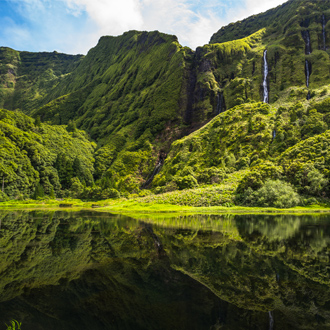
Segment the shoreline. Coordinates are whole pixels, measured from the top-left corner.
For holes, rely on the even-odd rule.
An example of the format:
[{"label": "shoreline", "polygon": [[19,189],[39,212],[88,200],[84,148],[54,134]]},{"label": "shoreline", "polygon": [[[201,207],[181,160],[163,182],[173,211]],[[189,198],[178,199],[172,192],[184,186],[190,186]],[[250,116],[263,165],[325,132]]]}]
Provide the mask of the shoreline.
[{"label": "shoreline", "polygon": [[318,205],[313,205],[305,207],[297,207],[285,209],[262,207],[247,207],[235,206],[231,207],[217,206],[203,207],[181,206],[170,204],[145,203],[134,200],[120,201],[84,202],[78,200],[52,201],[4,202],[0,203],[0,210],[27,210],[74,211],[85,210],[101,212],[107,212],[115,214],[123,214],[127,215],[138,214],[187,214],[185,215],[192,214],[321,214],[330,213],[330,207]]}]

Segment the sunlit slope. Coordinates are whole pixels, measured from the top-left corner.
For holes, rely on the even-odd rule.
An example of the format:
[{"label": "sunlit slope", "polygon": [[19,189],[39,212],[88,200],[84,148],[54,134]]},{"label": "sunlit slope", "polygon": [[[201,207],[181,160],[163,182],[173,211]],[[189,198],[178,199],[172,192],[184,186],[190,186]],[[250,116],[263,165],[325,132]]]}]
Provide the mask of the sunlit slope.
[{"label": "sunlit slope", "polygon": [[50,53],[45,52],[37,53],[18,51],[5,47],[0,47],[0,107],[12,110],[19,109],[28,113],[44,104],[48,103],[52,98],[52,94],[55,87],[63,80],[65,76],[71,73],[83,56],[79,55],[71,55],[61,54],[56,52]]}]

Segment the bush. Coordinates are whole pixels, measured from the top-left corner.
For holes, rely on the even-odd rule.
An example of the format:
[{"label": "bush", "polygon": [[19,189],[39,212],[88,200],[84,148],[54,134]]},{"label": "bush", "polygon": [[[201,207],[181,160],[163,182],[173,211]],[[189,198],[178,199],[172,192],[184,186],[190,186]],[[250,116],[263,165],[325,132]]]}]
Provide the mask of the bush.
[{"label": "bush", "polygon": [[280,178],[282,174],[282,168],[271,164],[260,165],[255,167],[243,177],[237,188],[237,193],[245,193],[249,187],[254,191],[262,187],[267,179],[271,179],[275,180]]},{"label": "bush", "polygon": [[211,184],[218,183],[222,181],[226,178],[228,177],[224,169],[222,169],[214,167],[210,167],[210,168],[205,169],[199,173],[198,178],[198,182],[201,183]]},{"label": "bush", "polygon": [[284,182],[280,180],[270,180],[268,179],[262,187],[256,191],[253,191],[250,187],[243,195],[243,204],[251,206],[268,207],[284,208],[288,208],[296,206],[300,204],[300,198],[299,194],[295,192],[292,186],[288,183]]},{"label": "bush", "polygon": [[196,179],[191,175],[189,175],[175,179],[176,183],[180,190],[194,188],[198,186],[198,183]]},{"label": "bush", "polygon": [[299,193],[312,195],[321,196],[324,191],[325,191],[328,184],[328,181],[323,174],[316,169],[313,164],[309,163],[304,164],[297,161],[294,161],[287,169],[285,173],[287,180],[294,185],[295,185]]},{"label": "bush", "polygon": [[0,190],[0,202],[4,202],[9,200],[8,196],[6,194]]},{"label": "bush", "polygon": [[101,194],[102,199],[117,199],[121,197],[120,192],[117,190],[113,188],[110,188],[103,190],[102,195]]}]

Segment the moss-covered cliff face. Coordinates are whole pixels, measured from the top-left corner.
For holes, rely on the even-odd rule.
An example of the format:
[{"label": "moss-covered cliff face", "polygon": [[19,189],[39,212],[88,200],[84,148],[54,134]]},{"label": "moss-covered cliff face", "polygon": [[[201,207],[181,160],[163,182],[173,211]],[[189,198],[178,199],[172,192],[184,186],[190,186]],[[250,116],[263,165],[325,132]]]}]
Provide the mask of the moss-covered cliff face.
[{"label": "moss-covered cliff face", "polygon": [[[270,11],[224,27],[214,34],[210,43],[193,51],[179,44],[176,37],[157,32],[129,31],[118,37],[102,37],[97,45],[85,56],[72,56],[54,53],[35,53],[19,52],[6,48],[0,48],[0,105],[7,109],[19,109],[37,119],[52,125],[68,125],[86,131],[97,144],[94,156],[94,179],[102,189],[115,189],[125,193],[130,192],[140,193],[141,188],[152,187],[151,183],[156,174],[153,187],[170,185],[172,189],[195,186],[197,182],[211,183],[210,177],[216,177],[212,173],[228,172],[250,167],[266,160],[276,163],[275,158],[301,141],[325,132],[329,128],[328,103],[330,75],[329,41],[330,29],[330,1],[304,1],[290,1]],[[206,124],[215,117],[213,123],[183,140],[178,140]],[[189,177],[190,183],[181,182],[182,176]],[[256,103],[266,101],[271,107]],[[65,187],[71,188],[68,182]]]},{"label": "moss-covered cliff face", "polygon": [[[320,93],[319,88],[329,84],[329,39],[330,27],[328,23],[330,16],[330,1],[289,1],[283,5],[262,14],[251,17],[223,28],[213,35],[211,39],[212,51],[210,52],[210,46],[204,51],[205,57],[218,58],[217,65],[212,64],[212,71],[218,79],[218,83],[224,91],[226,104],[230,106],[236,105],[249,99],[262,100],[264,71],[263,72],[264,63],[263,52],[267,49],[267,57],[268,71],[267,83],[269,90],[269,103],[276,103],[290,102],[312,97]],[[234,51],[238,43],[242,45],[246,38],[258,34],[262,37],[251,47],[246,49],[235,62],[226,80],[221,76],[223,61],[219,55],[217,45],[229,44]],[[234,88],[239,89],[234,95],[230,95],[227,89],[231,89],[231,80]]]},{"label": "moss-covered cliff face", "polygon": [[19,109],[26,113],[28,113],[46,103],[51,99],[52,92],[56,85],[59,84],[64,77],[72,72],[83,56],[79,55],[68,55],[55,52],[51,53],[36,53],[16,51],[5,47],[0,47],[0,61],[1,65],[0,78],[0,107],[12,110]]}]

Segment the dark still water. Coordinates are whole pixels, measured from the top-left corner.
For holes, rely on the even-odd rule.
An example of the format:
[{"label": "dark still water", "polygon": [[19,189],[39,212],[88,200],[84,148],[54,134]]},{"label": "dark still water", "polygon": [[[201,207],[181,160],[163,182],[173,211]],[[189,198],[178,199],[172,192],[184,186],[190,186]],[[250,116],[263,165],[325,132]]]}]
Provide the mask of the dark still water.
[{"label": "dark still water", "polygon": [[22,322],[22,330],[35,329],[198,329],[224,330],[249,329],[265,330],[306,329],[330,329],[330,216],[283,216],[250,215],[186,216],[179,217],[161,216],[152,220],[146,217],[137,219],[94,212],[80,212],[8,211],[0,213],[0,330],[12,319]]}]

